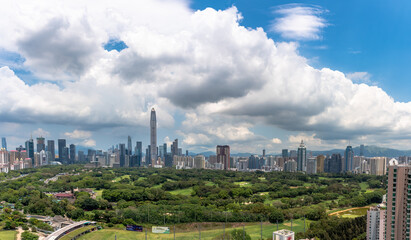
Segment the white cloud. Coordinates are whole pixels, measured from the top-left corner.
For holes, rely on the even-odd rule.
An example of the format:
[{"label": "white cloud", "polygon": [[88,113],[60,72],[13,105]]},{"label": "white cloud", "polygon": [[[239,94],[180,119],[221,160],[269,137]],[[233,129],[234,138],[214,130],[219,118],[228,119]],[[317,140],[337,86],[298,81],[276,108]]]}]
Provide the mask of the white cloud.
[{"label": "white cloud", "polygon": [[95,147],[96,145],[96,144],[95,140],[91,139],[86,139],[80,143],[78,144],[86,147]]},{"label": "white cloud", "polygon": [[92,135],[93,134],[89,131],[75,130],[72,132],[68,132],[64,133],[65,136],[72,139],[86,139],[91,137]]},{"label": "white cloud", "polygon": [[275,19],[270,26],[270,30],[281,34],[282,37],[290,39],[305,40],[316,40],[321,38],[321,30],[329,25],[325,19],[320,16],[325,12],[325,10],[317,6],[297,4],[285,4],[287,5],[282,5],[277,8],[274,13],[282,16]]},{"label": "white cloud", "polygon": [[48,137],[50,136],[50,132],[47,131],[41,128],[36,129],[38,130],[33,131],[33,136],[36,137]]},{"label": "white cloud", "polygon": [[[291,131],[306,133],[311,145],[323,145],[330,141],[368,137],[372,139],[397,138],[411,135],[411,102],[397,102],[380,88],[363,84],[357,84],[340,72],[325,68],[317,69],[310,66],[307,59],[299,55],[296,43],[278,43],[268,37],[262,28],[252,29],[240,25],[241,16],[235,7],[218,11],[210,8],[194,12],[185,1],[151,1],[147,3],[123,0],[118,2],[106,1],[43,1],[37,6],[31,1],[11,3],[0,9],[0,27],[4,37],[0,38],[0,48],[21,54],[27,60],[25,66],[37,75],[47,79],[31,85],[24,82],[7,66],[0,68],[0,118],[2,122],[12,122],[22,124],[59,124],[90,132],[117,127],[148,126],[150,107],[156,108],[159,127],[174,127],[174,116],[185,116],[182,124],[175,124],[186,145],[203,145],[211,149],[217,144],[229,144],[239,151],[250,151],[257,146],[276,145],[268,131],[265,137],[253,132],[255,126],[266,125]],[[273,24],[283,36],[295,39],[320,39],[322,29],[329,24],[321,17],[325,10],[314,6],[298,5],[286,5],[275,10],[281,17]],[[103,50],[102,45],[113,36],[125,42],[128,48],[120,52]],[[35,44],[41,38],[53,47],[49,50],[41,44]],[[366,78],[370,75],[358,74],[350,76]],[[93,141],[86,133],[85,139],[92,145]],[[72,46],[69,40],[80,39]],[[301,140],[298,133],[292,140]]]},{"label": "white cloud", "polygon": [[282,143],[281,139],[277,138],[273,138],[271,141],[272,143],[277,144],[281,144]]},{"label": "white cloud", "polygon": [[365,83],[370,84],[371,82],[370,80],[371,76],[372,75],[367,72],[354,72],[350,73],[347,73],[346,75],[348,79],[350,79],[355,82]]}]

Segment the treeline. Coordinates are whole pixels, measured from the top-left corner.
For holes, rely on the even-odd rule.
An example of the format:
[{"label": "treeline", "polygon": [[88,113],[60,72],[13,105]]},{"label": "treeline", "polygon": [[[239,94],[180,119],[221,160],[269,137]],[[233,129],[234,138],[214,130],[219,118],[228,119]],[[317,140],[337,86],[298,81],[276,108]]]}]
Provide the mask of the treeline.
[{"label": "treeline", "polygon": [[317,238],[323,240],[340,240],[355,239],[362,235],[366,232],[366,216],[363,216],[352,219],[350,218],[344,218],[332,217],[324,218],[316,222],[312,222],[307,232],[305,233],[298,233],[295,239],[308,238]]}]

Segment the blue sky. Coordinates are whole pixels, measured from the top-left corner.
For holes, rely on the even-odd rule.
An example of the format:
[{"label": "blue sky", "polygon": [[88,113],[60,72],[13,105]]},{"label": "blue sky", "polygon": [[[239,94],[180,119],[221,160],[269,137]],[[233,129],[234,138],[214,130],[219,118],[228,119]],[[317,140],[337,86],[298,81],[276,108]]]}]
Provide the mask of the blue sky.
[{"label": "blue sky", "polygon": [[348,143],[355,145],[364,144],[409,149],[411,133],[411,100],[408,93],[410,88],[408,60],[411,53],[409,26],[411,22],[411,2],[396,3],[381,1],[194,1],[177,0],[164,2],[160,0],[142,1],[121,0],[117,2],[82,1],[33,3],[27,0],[5,6],[0,12],[0,80],[2,100],[0,104],[0,136],[6,136],[11,147],[23,144],[32,132],[34,138],[40,134],[50,139],[67,138],[69,142],[90,147],[106,149],[112,145],[125,142],[130,134],[134,141],[141,140],[145,146],[148,142],[149,110],[155,106],[159,120],[158,143],[169,142],[178,137],[183,148],[198,152],[214,149],[216,144],[229,144],[234,152],[260,152],[264,147],[269,152],[280,152],[281,148],[297,148],[302,138],[310,149],[344,148]]},{"label": "blue sky", "polygon": [[219,9],[225,9],[235,5],[244,17],[240,24],[251,28],[262,27],[267,31],[268,36],[278,41],[289,41],[295,39],[282,38],[280,34],[268,30],[271,22],[279,15],[273,13],[276,7],[286,4],[298,3],[320,7],[327,11],[320,15],[330,24],[321,30],[321,40],[299,41],[299,50],[302,55],[312,60],[312,65],[320,68],[325,67],[341,71],[346,73],[353,72],[369,72],[372,76],[372,82],[381,87],[398,101],[410,101],[409,88],[411,87],[409,62],[411,54],[411,34],[408,30],[411,22],[411,1],[401,1],[394,2],[380,0],[372,1],[368,0],[360,1],[351,0],[343,1],[268,1],[264,0],[250,1],[215,1],[192,1],[191,6],[195,9],[201,10],[208,7]]}]

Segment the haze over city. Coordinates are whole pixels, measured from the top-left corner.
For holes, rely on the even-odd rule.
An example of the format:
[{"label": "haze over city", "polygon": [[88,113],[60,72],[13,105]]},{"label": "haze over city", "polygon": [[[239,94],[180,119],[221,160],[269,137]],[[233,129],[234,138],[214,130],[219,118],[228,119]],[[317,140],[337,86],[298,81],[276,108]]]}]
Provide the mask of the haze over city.
[{"label": "haze over city", "polygon": [[[282,148],[296,149],[302,139],[310,150],[323,150],[363,144],[408,149],[411,130],[411,105],[408,92],[411,83],[407,81],[408,71],[405,64],[410,57],[409,34],[402,31],[409,21],[410,3],[394,6],[389,3],[365,1],[344,1],[344,5],[319,0],[313,5],[281,1],[252,4],[247,1],[174,1],[68,1],[62,2],[2,1],[0,12],[0,136],[7,138],[8,145],[14,148],[24,143],[30,136],[51,139],[65,138],[79,146],[106,149],[114,144],[126,142],[128,135],[148,146],[150,110],[154,107],[157,113],[157,143],[170,143],[178,137],[180,146],[193,152],[214,151],[217,144],[230,145],[232,152],[280,152]],[[366,2],[372,10],[365,14],[357,9],[362,8]],[[384,19],[376,18],[383,13]]]}]

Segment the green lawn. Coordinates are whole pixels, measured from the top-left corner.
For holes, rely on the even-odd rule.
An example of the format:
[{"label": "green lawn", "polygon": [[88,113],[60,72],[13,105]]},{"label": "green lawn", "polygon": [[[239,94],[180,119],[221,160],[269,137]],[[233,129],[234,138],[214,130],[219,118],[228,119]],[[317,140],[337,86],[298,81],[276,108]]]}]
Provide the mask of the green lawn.
[{"label": "green lawn", "polygon": [[178,194],[187,196],[191,195],[192,191],[192,187],[184,189],[180,189],[171,191],[168,192],[174,195],[180,195]]},{"label": "green lawn", "polygon": [[359,184],[361,188],[361,190],[366,190],[370,187],[369,186],[367,182],[362,182]]},{"label": "green lawn", "polygon": [[102,194],[103,190],[93,190],[96,194],[96,200],[98,200],[102,198]]},{"label": "green lawn", "polygon": [[248,182],[242,181],[244,182],[235,182],[233,183],[242,187],[248,187],[252,186],[252,184]]},{"label": "green lawn", "polygon": [[[145,239],[145,232],[134,232],[122,230],[110,229],[104,229],[94,232],[90,233],[78,239],[81,240],[110,240],[115,239],[115,236],[117,236],[117,240],[130,240]],[[187,232],[179,232],[177,229],[176,235],[176,239],[183,240],[199,239],[199,232],[195,223],[192,224],[193,231]],[[223,225],[221,222],[221,227],[215,229],[205,230],[201,230],[201,239],[210,240],[222,234],[223,232]],[[250,235],[252,239],[259,239],[260,235],[261,228],[259,223],[254,223],[251,225],[246,224],[245,228],[246,232]],[[150,228],[147,234],[149,239],[159,239],[163,240],[170,239],[174,239],[173,228],[174,227],[170,227],[171,233],[169,234],[156,234],[152,233]],[[277,230],[277,225],[268,223],[263,223],[263,237],[266,238],[272,237],[272,232]],[[293,220],[293,231],[300,232],[304,230],[303,220]],[[291,229],[291,224],[288,222],[283,224],[279,224],[279,229]],[[238,229],[242,229],[242,224],[236,224]],[[310,222],[307,219],[306,224],[306,230]],[[235,228],[226,228],[226,231],[230,231]]]},{"label": "green lawn", "polygon": [[126,178],[130,179],[130,175],[125,175],[118,177],[111,181],[113,182],[117,182],[121,180]]},{"label": "green lawn", "polygon": [[205,184],[207,186],[215,186],[215,183],[214,182],[206,181]]},{"label": "green lawn", "polygon": [[0,239],[3,240],[15,240],[17,232],[15,231],[0,231]]},{"label": "green lawn", "polygon": [[63,240],[69,240],[73,238],[77,235],[88,230],[94,228],[92,227],[96,227],[93,225],[88,225],[90,226],[83,227],[74,231],[73,231],[69,233],[60,239]]}]

